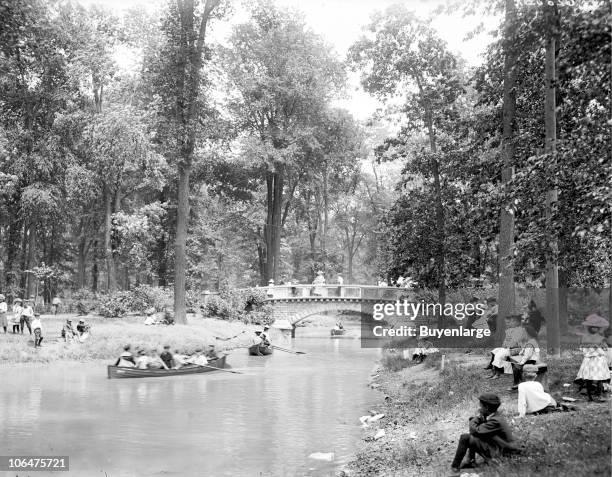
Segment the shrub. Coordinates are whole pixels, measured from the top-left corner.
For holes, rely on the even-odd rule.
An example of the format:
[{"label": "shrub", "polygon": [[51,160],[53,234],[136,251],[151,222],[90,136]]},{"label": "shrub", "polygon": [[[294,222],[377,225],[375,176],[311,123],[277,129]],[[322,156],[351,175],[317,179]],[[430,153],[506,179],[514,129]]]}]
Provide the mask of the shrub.
[{"label": "shrub", "polygon": [[207,316],[228,320],[241,320],[247,323],[269,324],[271,320],[271,306],[266,303],[266,293],[265,289],[257,290],[234,290],[224,289],[217,295],[210,296],[206,304],[203,308],[203,312]]},{"label": "shrub", "polygon": [[156,287],[148,285],[140,285],[131,291],[133,295],[133,303],[130,307],[130,311],[142,312],[149,308],[155,308],[156,311],[163,311],[164,307],[172,306],[173,298],[173,293],[171,289],[160,287]]},{"label": "shrub", "polygon": [[75,291],[68,305],[69,312],[76,312],[80,315],[86,315],[91,312],[96,310],[98,307],[100,297],[90,290],[83,288]]},{"label": "shrub", "polygon": [[[99,312],[102,316],[109,317],[122,317],[132,310],[132,306],[134,305],[134,297],[132,293],[128,291],[119,291],[102,299],[99,308]],[[146,306],[142,302],[135,305],[139,306]]]}]

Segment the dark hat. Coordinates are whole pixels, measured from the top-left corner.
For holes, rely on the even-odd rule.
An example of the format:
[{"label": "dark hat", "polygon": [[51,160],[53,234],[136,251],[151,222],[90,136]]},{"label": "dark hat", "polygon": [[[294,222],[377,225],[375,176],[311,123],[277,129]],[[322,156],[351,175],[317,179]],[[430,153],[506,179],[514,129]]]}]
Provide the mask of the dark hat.
[{"label": "dark hat", "polygon": [[212,347],[214,348],[216,346],[214,344],[210,344],[207,346]]},{"label": "dark hat", "polygon": [[264,330],[269,329],[269,325],[268,327],[267,325],[263,327]]},{"label": "dark hat", "polygon": [[498,406],[501,404],[500,398],[495,394],[491,393],[485,393],[481,395],[478,397],[479,401],[487,405]]},{"label": "dark hat", "polygon": [[255,331],[256,336],[257,335],[261,334],[261,331]]}]

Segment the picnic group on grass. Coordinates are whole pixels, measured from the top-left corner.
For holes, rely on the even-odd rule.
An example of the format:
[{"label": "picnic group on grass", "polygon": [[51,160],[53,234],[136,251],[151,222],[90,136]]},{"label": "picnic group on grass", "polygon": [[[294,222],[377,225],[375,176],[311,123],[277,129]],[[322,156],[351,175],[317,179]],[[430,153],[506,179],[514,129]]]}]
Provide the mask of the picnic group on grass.
[{"label": "picnic group on grass", "polygon": [[[508,391],[518,391],[518,417],[561,411],[570,411],[575,409],[572,405],[559,403],[547,392],[537,378],[544,378],[548,366],[540,360],[540,351],[537,338],[543,319],[533,301],[529,304],[527,316],[513,315],[507,318],[510,323],[501,347],[493,349],[486,369],[493,371],[487,379],[498,379],[505,373],[513,375],[513,385]],[[509,425],[499,409],[502,403],[500,397],[493,393],[486,393],[479,396],[480,407],[477,415],[469,419],[468,432],[460,436],[455,456],[451,464],[451,470],[456,473],[465,468],[472,468],[476,466],[476,454],[480,455],[487,461],[505,454],[522,451],[521,446],[516,443]],[[612,338],[608,320],[592,312],[587,316],[582,324],[586,332],[581,336],[580,347],[583,359],[575,380],[579,393],[585,388],[588,401],[601,401],[605,391],[609,391],[612,365]]]},{"label": "picnic group on grass", "polygon": [[[43,327],[40,313],[35,312],[35,298],[33,297],[23,300],[17,297],[13,299],[11,310],[9,310],[5,295],[0,294],[0,325],[6,335],[11,327],[12,334],[23,334],[26,327],[30,335],[34,334],[34,348],[40,348],[43,340]],[[76,340],[80,342],[85,341],[89,336],[91,326],[86,323],[84,319],[80,319],[76,327],[72,328],[72,320],[69,318],[61,330],[61,336],[67,341]],[[54,313],[56,315],[60,302],[59,298],[55,298],[52,303]]]}]

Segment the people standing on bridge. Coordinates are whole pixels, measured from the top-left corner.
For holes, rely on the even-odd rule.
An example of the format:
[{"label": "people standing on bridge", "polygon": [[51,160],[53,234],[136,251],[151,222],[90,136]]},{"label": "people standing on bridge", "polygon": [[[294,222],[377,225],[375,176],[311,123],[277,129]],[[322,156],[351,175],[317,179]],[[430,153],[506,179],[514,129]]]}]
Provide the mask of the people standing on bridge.
[{"label": "people standing on bridge", "polygon": [[314,287],[313,291],[313,295],[316,296],[323,296],[323,286],[326,282],[325,278],[324,273],[323,271],[319,270],[313,282]]}]

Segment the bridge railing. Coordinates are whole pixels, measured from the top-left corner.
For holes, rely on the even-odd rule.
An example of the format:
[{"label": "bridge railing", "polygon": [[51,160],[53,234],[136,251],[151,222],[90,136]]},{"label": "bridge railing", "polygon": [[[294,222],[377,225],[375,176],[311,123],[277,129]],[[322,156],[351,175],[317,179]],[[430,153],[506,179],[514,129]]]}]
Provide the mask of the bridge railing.
[{"label": "bridge railing", "polygon": [[276,285],[266,287],[268,299],[315,298],[342,298],[372,300],[396,300],[411,294],[411,291],[403,288],[354,285],[327,285],[298,284],[294,285]]}]

